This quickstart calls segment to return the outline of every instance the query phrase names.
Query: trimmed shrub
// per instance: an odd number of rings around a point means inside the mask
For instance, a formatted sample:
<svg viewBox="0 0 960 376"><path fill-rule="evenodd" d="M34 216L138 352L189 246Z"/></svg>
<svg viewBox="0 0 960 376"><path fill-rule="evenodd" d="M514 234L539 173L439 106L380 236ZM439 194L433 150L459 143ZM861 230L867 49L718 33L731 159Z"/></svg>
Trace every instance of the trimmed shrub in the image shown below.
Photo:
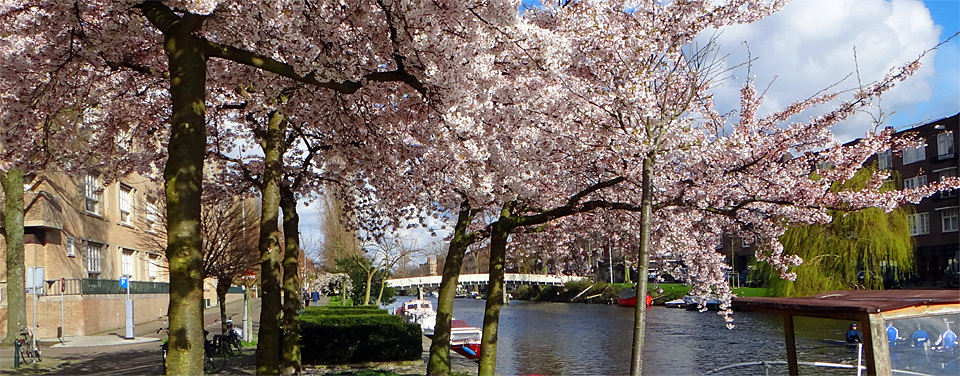
<svg viewBox="0 0 960 376"><path fill-rule="evenodd" d="M319 325L308 322L302 322L301 330L302 360L304 364L343 364L367 362L401 361L422 359L422 335L420 326L416 324L388 323L343 326L335 325Z"/></svg>
<svg viewBox="0 0 960 376"><path fill-rule="evenodd" d="M402 323L402 317L397 315L375 314L362 314L340 315L307 315L301 316L301 322L308 322L319 325L330 325L343 326L360 325L383 324L398 324Z"/></svg>
<svg viewBox="0 0 960 376"><path fill-rule="evenodd" d="M376 306L327 306L323 307L309 307L302 310L302 315L342 315L365 314L381 314L386 315L390 313L386 309L382 309Z"/></svg>

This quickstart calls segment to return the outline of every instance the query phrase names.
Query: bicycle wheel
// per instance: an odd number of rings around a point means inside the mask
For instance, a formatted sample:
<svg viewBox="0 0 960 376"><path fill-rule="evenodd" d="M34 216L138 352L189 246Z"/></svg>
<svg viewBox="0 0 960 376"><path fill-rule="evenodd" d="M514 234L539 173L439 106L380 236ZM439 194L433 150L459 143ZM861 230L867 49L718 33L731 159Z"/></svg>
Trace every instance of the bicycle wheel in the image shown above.
<svg viewBox="0 0 960 376"><path fill-rule="evenodd" d="M20 352L20 360L22 364L30 364L34 362L36 360L34 355L34 351L26 349L25 347L21 347Z"/></svg>
<svg viewBox="0 0 960 376"><path fill-rule="evenodd" d="M226 354L223 350L218 347L214 347L212 350L213 354L207 354L204 359L204 374L216 374L222 371L226 364Z"/></svg>
<svg viewBox="0 0 960 376"><path fill-rule="evenodd" d="M241 355L243 350L243 346L241 341L238 336L234 335L235 336L231 336L229 341L228 342L228 347L232 347L234 355Z"/></svg>

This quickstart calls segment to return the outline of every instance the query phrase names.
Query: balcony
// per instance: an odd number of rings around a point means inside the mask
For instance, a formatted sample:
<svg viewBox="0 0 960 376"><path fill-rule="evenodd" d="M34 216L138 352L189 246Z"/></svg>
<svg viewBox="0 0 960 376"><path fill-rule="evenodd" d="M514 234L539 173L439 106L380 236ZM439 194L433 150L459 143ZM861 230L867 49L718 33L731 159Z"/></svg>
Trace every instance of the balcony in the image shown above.
<svg viewBox="0 0 960 376"><path fill-rule="evenodd" d="M63 230L63 210L61 200L57 197L45 191L39 192L24 192L24 227L38 227Z"/></svg>

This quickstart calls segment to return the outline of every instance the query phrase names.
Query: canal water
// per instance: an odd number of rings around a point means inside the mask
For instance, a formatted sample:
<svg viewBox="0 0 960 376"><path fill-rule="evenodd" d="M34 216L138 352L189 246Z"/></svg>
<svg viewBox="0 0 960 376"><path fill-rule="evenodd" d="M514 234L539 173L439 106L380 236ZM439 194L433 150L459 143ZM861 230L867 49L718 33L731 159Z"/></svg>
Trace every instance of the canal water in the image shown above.
<svg viewBox="0 0 960 376"><path fill-rule="evenodd" d="M513 301L502 308L496 372L501 375L628 375L633 331L633 309L609 305L552 303ZM735 329L727 329L722 317L715 312L702 312L657 306L649 308L644 357L644 375L701 375L718 368L738 363L762 361L786 361L781 318L750 312L735 312ZM795 323L798 330L798 351L800 360L855 364L857 356L856 350L839 343L850 323L834 320L800 320ZM485 300L455 299L454 317L477 327L482 327ZM774 375L787 373L786 365L735 368L714 373L718 375ZM802 368L800 373L820 375L855 375L857 371L850 369ZM408 297L398 297L400 303Z"/></svg>

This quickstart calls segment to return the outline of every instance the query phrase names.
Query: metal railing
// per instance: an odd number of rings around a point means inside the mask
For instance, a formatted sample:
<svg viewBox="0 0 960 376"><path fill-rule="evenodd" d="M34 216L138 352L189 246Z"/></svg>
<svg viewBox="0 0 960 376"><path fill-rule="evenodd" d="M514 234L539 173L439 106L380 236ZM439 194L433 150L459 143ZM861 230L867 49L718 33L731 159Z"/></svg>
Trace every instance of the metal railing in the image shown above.
<svg viewBox="0 0 960 376"><path fill-rule="evenodd" d="M62 294L67 295L112 294L126 294L128 290L120 287L118 279L65 279L62 288ZM169 283L160 282L130 281L130 294L165 294L169 292ZM44 288L43 295L48 296L61 295L61 280L47 280Z"/></svg>

